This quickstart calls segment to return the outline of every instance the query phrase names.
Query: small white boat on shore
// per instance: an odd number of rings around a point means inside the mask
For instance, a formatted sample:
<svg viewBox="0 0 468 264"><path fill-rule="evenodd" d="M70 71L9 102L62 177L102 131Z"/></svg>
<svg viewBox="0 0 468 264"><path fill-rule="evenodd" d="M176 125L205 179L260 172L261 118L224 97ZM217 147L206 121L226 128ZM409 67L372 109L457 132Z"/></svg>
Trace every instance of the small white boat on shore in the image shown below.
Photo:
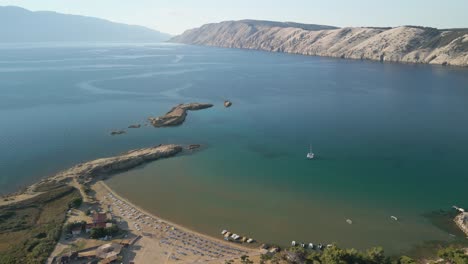
<svg viewBox="0 0 468 264"><path fill-rule="evenodd" d="M315 156L313 152L312 153L312 148L310 145L309 151L306 156L308 160L309 159L314 159Z"/></svg>

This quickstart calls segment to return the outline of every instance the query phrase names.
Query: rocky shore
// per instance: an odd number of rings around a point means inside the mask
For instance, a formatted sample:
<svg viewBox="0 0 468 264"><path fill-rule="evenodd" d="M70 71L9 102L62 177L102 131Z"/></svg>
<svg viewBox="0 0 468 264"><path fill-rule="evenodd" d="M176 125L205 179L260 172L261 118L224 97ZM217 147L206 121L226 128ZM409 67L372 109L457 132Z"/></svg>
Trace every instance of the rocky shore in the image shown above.
<svg viewBox="0 0 468 264"><path fill-rule="evenodd" d="M80 183L92 181L95 177L108 175L122 171L129 170L145 163L153 161L161 158L165 158L173 156L182 151L183 147L179 145L162 145L134 150L129 151L120 155L112 157L98 159L79 164L45 179L27 188L24 194L35 194L38 187L47 185L52 183L63 182L67 182L75 180Z"/></svg>
<svg viewBox="0 0 468 264"><path fill-rule="evenodd" d="M158 127L175 126L182 124L184 122L187 115L187 111L192 111L204 109L209 108L213 106L212 104L200 103L190 103L188 104L181 104L174 107L168 112L164 116L156 117L157 118L152 117L148 118L148 119L154 127Z"/></svg>
<svg viewBox="0 0 468 264"><path fill-rule="evenodd" d="M341 28L317 25L310 25L286 22L286 23L270 21L241 20L239 21L227 21L219 23L206 24L201 27L185 31L184 33L171 39L170 42L230 48L253 49L275 52L282 52L306 55L324 56L341 58L374 60L384 62L389 61L393 62L416 63L439 64L443 65L468 66L468 29L440 29L424 27L408 26L382 28L374 27L349 27Z"/></svg>
<svg viewBox="0 0 468 264"><path fill-rule="evenodd" d="M465 234L468 238L468 212L463 212L456 216L454 220L457 225Z"/></svg>

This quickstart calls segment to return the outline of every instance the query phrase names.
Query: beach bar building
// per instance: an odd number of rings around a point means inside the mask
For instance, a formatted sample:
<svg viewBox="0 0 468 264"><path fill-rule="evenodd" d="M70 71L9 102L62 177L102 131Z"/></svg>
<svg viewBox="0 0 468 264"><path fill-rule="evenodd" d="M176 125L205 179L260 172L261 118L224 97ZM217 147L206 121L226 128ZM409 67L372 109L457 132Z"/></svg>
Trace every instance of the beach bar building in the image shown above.
<svg viewBox="0 0 468 264"><path fill-rule="evenodd" d="M92 228L105 228L108 220L107 214L105 213L101 213L95 212L92 216L92 223L87 223L86 228L86 232L90 232Z"/></svg>

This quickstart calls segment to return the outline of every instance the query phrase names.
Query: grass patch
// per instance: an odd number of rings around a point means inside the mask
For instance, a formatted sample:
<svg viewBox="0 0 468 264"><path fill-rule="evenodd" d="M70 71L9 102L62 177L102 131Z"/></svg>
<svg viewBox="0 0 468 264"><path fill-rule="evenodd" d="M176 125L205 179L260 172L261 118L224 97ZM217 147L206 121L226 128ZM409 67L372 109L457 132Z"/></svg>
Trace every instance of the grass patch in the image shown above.
<svg viewBox="0 0 468 264"><path fill-rule="evenodd" d="M55 186L51 190L41 189L46 192L30 199L6 206L0 207L0 263L9 263L13 264L20 263L45 263L48 257L53 250L61 234L62 227L66 217L66 213L72 201L80 197L79 191L72 187L68 186Z"/></svg>

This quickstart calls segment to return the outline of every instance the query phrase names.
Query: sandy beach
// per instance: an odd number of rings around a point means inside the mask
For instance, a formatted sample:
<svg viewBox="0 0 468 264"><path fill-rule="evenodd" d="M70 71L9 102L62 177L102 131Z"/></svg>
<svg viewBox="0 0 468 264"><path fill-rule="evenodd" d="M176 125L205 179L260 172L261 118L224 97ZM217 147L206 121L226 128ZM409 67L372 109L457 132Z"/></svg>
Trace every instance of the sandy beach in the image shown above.
<svg viewBox="0 0 468 264"><path fill-rule="evenodd" d="M117 172L134 168L142 164L162 158L169 158L183 151L183 147L176 145L159 145L153 147L129 151L117 156L99 159L79 164L30 186L23 192L9 196L8 201L2 201L6 204L36 196L42 192L59 185L66 185L71 186L80 191L83 202L78 208L70 209L67 214L66 224L79 223L85 223L92 226L95 214L105 214L107 219L102 224L111 223L121 230L120 235L98 239L91 239L88 231L83 230L74 234L63 233L50 256L48 263L56 263L56 259L77 254L91 254L97 247L112 243L124 246L118 257L122 263L223 263L227 260L239 260L241 256L247 255L253 258L260 256L260 251L256 249L258 245L254 243L247 247L237 242L230 242L217 238L208 236L171 222L152 214L137 206L115 192L105 184L103 180ZM71 263L82 263L83 258L70 258Z"/></svg>
<svg viewBox="0 0 468 264"><path fill-rule="evenodd" d="M236 259L243 255L255 256L260 255L260 251L234 243L229 242L202 234L166 220L154 215L135 205L123 197L120 196L107 186L103 181L98 181L91 187L95 192L95 198L103 208L107 208L114 217L118 217L127 223L128 229L134 235L141 236L141 239L135 244L133 249L137 248L135 256L131 261L138 263L148 263L148 260L152 260L152 263L224 263L225 260Z"/></svg>

